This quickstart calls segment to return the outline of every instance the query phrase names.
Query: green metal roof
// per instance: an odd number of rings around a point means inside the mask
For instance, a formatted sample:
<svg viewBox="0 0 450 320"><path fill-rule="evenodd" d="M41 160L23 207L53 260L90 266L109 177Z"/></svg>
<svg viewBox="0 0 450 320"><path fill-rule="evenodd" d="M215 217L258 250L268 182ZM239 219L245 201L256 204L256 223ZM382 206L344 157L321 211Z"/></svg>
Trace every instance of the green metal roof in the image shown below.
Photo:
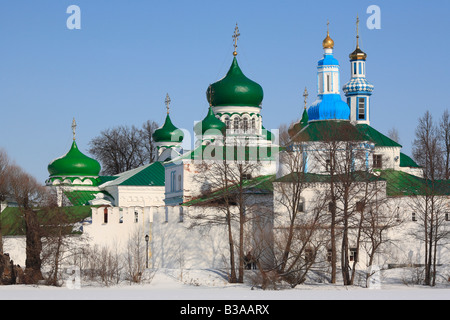
<svg viewBox="0 0 450 320"><path fill-rule="evenodd" d="M368 138L366 139L376 144L375 145L375 146L386 147L402 147L401 145L388 137L384 135L370 126L366 124L358 124L355 126L359 132Z"/></svg>
<svg viewBox="0 0 450 320"><path fill-rule="evenodd" d="M309 122L307 126L302 129L292 140L298 142L307 141L334 141L338 140L345 141L367 141L367 137L363 134L353 125L348 121L313 121Z"/></svg>
<svg viewBox="0 0 450 320"><path fill-rule="evenodd" d="M124 186L165 186L165 170L161 162L155 162L146 166L145 166L127 179L121 182L119 185Z"/></svg>
<svg viewBox="0 0 450 320"><path fill-rule="evenodd" d="M430 181L401 171L389 170L380 171L380 177L387 181L387 189L386 191L388 196L408 196L425 195L431 192L436 195L450 195L450 180L436 180L433 185Z"/></svg>
<svg viewBox="0 0 450 320"><path fill-rule="evenodd" d="M381 133L367 124L360 124L354 125L347 121L336 121L312 121L297 134L293 139L293 141L332 141L336 140L347 141L366 141L374 143L377 147L402 147L401 145Z"/></svg>
<svg viewBox="0 0 450 320"><path fill-rule="evenodd" d="M414 160L405 154L404 153L400 153L400 167L406 167L417 168L421 168Z"/></svg>
<svg viewBox="0 0 450 320"><path fill-rule="evenodd" d="M101 188L105 188L109 186L165 186L165 170L161 162L155 162L122 173L115 176L107 178L105 182L101 186Z"/></svg>
<svg viewBox="0 0 450 320"><path fill-rule="evenodd" d="M73 206L80 206L89 205L89 201L90 201L96 198L97 194L102 193L112 198L113 198L108 192L102 191L89 191L79 190L75 190L73 191L64 191L64 193Z"/></svg>

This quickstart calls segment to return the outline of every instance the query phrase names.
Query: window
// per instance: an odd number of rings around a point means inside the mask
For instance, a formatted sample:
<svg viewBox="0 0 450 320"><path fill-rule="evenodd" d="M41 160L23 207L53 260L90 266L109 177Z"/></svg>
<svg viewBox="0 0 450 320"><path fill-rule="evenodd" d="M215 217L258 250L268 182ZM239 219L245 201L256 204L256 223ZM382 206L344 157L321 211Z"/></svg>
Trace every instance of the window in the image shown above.
<svg viewBox="0 0 450 320"><path fill-rule="evenodd" d="M357 248L350 248L350 261L356 261L357 263L358 259L357 252Z"/></svg>
<svg viewBox="0 0 450 320"><path fill-rule="evenodd" d="M303 199L299 201L297 208L297 212L305 212L305 206L304 201Z"/></svg>
<svg viewBox="0 0 450 320"><path fill-rule="evenodd" d="M360 120L364 120L366 119L365 110L365 98L359 98L358 101L358 119Z"/></svg>
<svg viewBox="0 0 450 320"><path fill-rule="evenodd" d="M416 217L416 213L414 211L412 214L412 221L417 221Z"/></svg>
<svg viewBox="0 0 450 320"><path fill-rule="evenodd" d="M329 159L327 159L325 165L325 171L330 172L331 170L331 160Z"/></svg>
<svg viewBox="0 0 450 320"><path fill-rule="evenodd" d="M182 179L181 175L178 175L178 190L182 190Z"/></svg>
<svg viewBox="0 0 450 320"><path fill-rule="evenodd" d="M359 74L362 74L362 64L363 63L359 62Z"/></svg>
<svg viewBox="0 0 450 320"><path fill-rule="evenodd" d="M108 222L108 209L106 208L104 208L104 224L107 224Z"/></svg>
<svg viewBox="0 0 450 320"><path fill-rule="evenodd" d="M445 221L450 221L449 213L445 213Z"/></svg>
<svg viewBox="0 0 450 320"><path fill-rule="evenodd" d="M134 212L135 223L138 223L139 219L138 218L139 215L137 211Z"/></svg>
<svg viewBox="0 0 450 320"><path fill-rule="evenodd" d="M231 122L229 117L226 117L225 119L226 129L231 129Z"/></svg>
<svg viewBox="0 0 450 320"><path fill-rule="evenodd" d="M382 155L376 154L374 154L373 157L373 168L376 168L381 169L382 167Z"/></svg>
<svg viewBox="0 0 450 320"><path fill-rule="evenodd" d="M365 205L364 201L358 201L356 204L356 211L361 212L365 211L364 210Z"/></svg>
<svg viewBox="0 0 450 320"><path fill-rule="evenodd" d="M180 209L179 214L179 221L180 223L184 221L184 216L183 207L180 206L179 211Z"/></svg>
<svg viewBox="0 0 450 320"><path fill-rule="evenodd" d="M353 64L353 74L356 75L357 73L357 65L355 61Z"/></svg>
<svg viewBox="0 0 450 320"><path fill-rule="evenodd" d="M332 261L332 249L327 249L327 261L331 263Z"/></svg>
<svg viewBox="0 0 450 320"><path fill-rule="evenodd" d="M251 122L251 128L253 131L254 133L256 129L256 120L254 117Z"/></svg>
<svg viewBox="0 0 450 320"><path fill-rule="evenodd" d="M239 129L239 121L240 123L239 118L235 118L234 121L234 129L237 130Z"/></svg>
<svg viewBox="0 0 450 320"><path fill-rule="evenodd" d="M243 121L243 132L246 133L248 131L249 127L249 123L247 118L244 118Z"/></svg>
<svg viewBox="0 0 450 320"><path fill-rule="evenodd" d="M330 75L327 75L327 91L330 92L331 92L331 80Z"/></svg>
<svg viewBox="0 0 450 320"><path fill-rule="evenodd" d="M176 190L176 173L177 172L173 171L171 173L171 181L170 190L171 192L175 192Z"/></svg>
<svg viewBox="0 0 450 320"><path fill-rule="evenodd" d="M305 251L305 262L313 262L314 256L314 254L313 249L309 248L306 248Z"/></svg>
<svg viewBox="0 0 450 320"><path fill-rule="evenodd" d="M330 202L328 206L328 208L329 212L333 212L335 210L335 206L333 202Z"/></svg>

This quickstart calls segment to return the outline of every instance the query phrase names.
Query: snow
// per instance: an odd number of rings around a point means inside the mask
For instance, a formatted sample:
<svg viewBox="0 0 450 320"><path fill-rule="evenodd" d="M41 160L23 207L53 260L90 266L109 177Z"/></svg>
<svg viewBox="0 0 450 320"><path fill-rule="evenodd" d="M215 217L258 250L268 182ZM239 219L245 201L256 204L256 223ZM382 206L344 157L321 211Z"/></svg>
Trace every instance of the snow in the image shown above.
<svg viewBox="0 0 450 320"><path fill-rule="evenodd" d="M159 269L154 271L146 270L145 279L141 284L134 284L124 281L117 285L106 287L94 282L86 282L82 277L79 288L71 288L71 283L66 283L59 287L40 285L24 285L0 286L0 300L7 300L142 300L195 300L199 301L226 300L234 301L239 300L392 300L450 300L450 266L446 265L438 269L439 276L437 285L433 287L419 285L405 284L406 280L411 280L414 276L414 271L406 268L381 270L378 286L375 285L373 289L366 288L361 285L349 286L344 286L340 283L336 284L330 284L325 281L316 281L309 279L306 284L300 285L295 288L284 286L276 290L263 290L251 283L253 271L247 271L245 284L231 284L226 281L226 276L221 270L205 269ZM14 263L24 264L23 249L23 239L9 238L5 243L5 252L9 251L11 258L20 257Z"/></svg>

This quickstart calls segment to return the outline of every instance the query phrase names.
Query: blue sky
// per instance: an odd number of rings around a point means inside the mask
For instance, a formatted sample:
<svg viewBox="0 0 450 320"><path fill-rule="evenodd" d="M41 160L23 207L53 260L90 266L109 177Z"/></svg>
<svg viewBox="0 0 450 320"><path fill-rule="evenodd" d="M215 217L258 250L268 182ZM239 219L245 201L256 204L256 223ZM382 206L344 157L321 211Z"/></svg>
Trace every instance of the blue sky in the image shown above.
<svg viewBox="0 0 450 320"><path fill-rule="evenodd" d="M225 1L77 0L0 0L0 105L1 111L0 144L18 164L42 182L48 177L47 166L50 161L68 152L72 138L71 125L73 116L77 122L77 144L86 154L89 141L105 129L118 125L141 125L146 119L162 123L165 116L164 98L167 92L172 97L171 118L178 127L191 130L195 121L201 120L206 114L208 106L205 96L207 86L223 77L231 64L233 47L232 34L237 21L240 31L238 61L244 73L263 87L265 94L262 113L266 129L275 129L300 117L303 106L303 91L306 85L310 93L309 102L313 102L316 95L316 67L323 54L321 43L326 35L326 20L330 19L330 33L335 42L334 54L341 64L341 86L351 79L348 56L355 48L355 20L358 13L361 20L361 47L367 54L367 78L376 87L372 97L371 126L386 134L393 126L397 128L405 152L410 153L418 118L428 109L437 119L450 104L441 94L449 91L449 65L446 59L450 48L448 39L450 4L449 0L433 1L364 1L271 1L229 0ZM66 25L68 5L78 5L81 10L81 30L69 30ZM366 25L368 5L378 5L381 10L381 30L369 30Z"/></svg>

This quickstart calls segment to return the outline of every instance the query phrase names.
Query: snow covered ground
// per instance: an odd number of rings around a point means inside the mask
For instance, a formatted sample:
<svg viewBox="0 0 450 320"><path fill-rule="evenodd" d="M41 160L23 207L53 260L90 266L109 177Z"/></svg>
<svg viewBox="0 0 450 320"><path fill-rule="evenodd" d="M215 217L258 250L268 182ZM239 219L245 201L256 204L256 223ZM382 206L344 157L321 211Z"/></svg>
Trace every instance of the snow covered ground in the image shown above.
<svg viewBox="0 0 450 320"><path fill-rule="evenodd" d="M66 285L59 287L17 285L13 286L0 286L0 300L6 300L10 299L31 300L35 299L42 300L64 300L68 299L87 300L102 300L106 299L135 300L338 300L446 300L450 300L450 284L440 284L433 288L415 285L408 286L401 283L404 270L400 269L383 271L383 280L379 289L369 289L355 286L346 287L341 285L319 284L308 284L299 286L294 289L285 288L281 290L263 290L253 287L249 284L228 284L219 272L212 270L184 270L182 281L179 270L158 270L151 282L131 285L127 283L109 287L103 287L97 284L80 282L80 288L71 288Z"/></svg>
<svg viewBox="0 0 450 320"><path fill-rule="evenodd" d="M202 269L198 270L160 269L155 272L151 280L147 280L140 284L130 284L125 281L118 285L103 288L99 283L86 282L81 277L80 284L69 282L60 287L16 285L12 286L0 286L0 300L7 300L106 300L229 300L233 301L242 300L370 300L450 300L450 266L444 266L439 269L438 285L432 288L425 286L405 284L415 278L414 269L399 269L382 270L378 282L373 289L368 289L360 285L346 287L340 284L332 285L326 282L310 281L293 289L286 286L278 290L263 290L252 285L251 274L246 276L248 280L243 284L228 284L223 273L217 270ZM9 251L11 257L18 256L24 249L13 239L6 241L5 246ZM25 264L20 259L14 263Z"/></svg>

